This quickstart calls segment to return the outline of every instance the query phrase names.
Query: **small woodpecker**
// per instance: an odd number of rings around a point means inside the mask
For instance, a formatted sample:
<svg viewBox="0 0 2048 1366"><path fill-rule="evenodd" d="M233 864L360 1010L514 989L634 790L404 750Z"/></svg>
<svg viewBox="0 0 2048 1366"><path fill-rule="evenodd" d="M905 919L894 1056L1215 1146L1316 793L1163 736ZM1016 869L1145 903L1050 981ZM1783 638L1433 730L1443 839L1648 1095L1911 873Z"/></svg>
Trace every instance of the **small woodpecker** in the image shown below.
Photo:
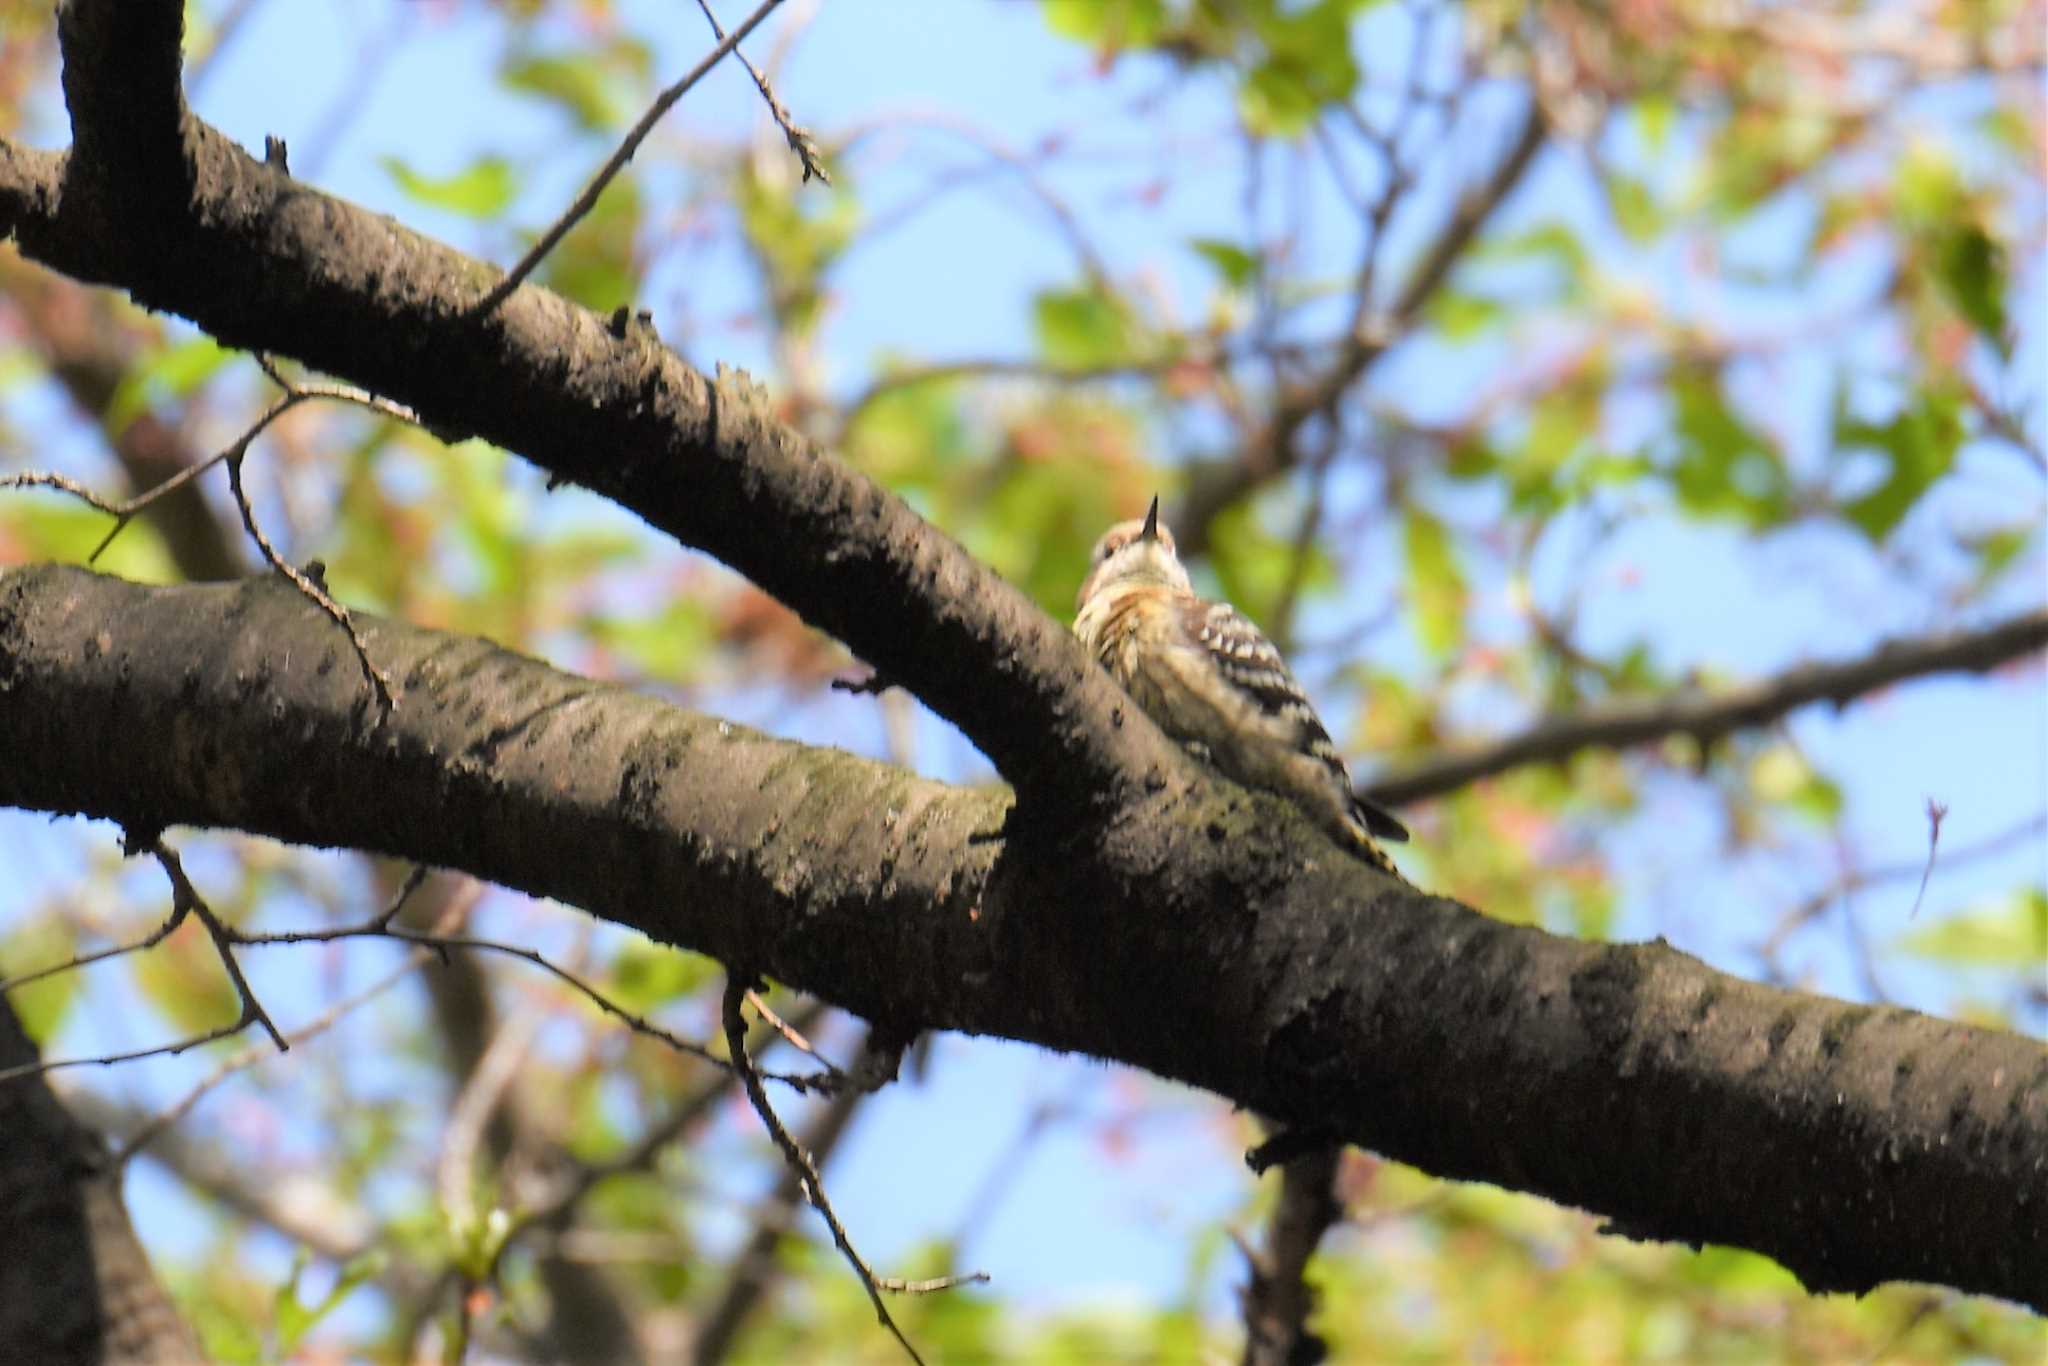
<svg viewBox="0 0 2048 1366"><path fill-rule="evenodd" d="M1149 717L1197 758L1243 786L1271 791L1291 801L1346 850L1384 872L1400 875L1373 837L1404 842L1409 834L1396 818L1355 795L1343 759L1280 653L1256 626L1227 603L1209 603L1195 595L1170 531L1159 524L1156 495L1145 518L1111 526L1093 549L1091 571L1080 589L1074 631L1088 651L1111 673Z"/></svg>

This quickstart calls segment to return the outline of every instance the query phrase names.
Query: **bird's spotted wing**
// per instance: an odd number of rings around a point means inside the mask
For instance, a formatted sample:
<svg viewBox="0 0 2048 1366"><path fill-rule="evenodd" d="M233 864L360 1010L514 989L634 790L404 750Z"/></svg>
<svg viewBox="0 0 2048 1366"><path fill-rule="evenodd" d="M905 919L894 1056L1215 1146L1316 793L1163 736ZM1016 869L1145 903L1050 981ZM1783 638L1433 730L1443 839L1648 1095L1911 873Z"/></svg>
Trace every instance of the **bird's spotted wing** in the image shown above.
<svg viewBox="0 0 2048 1366"><path fill-rule="evenodd" d="M1186 628L1191 638L1206 650L1223 676L1265 714L1293 727L1304 750L1328 766L1347 790L1351 790L1348 769L1321 720L1278 650L1256 625L1227 603L1191 603ZM1358 818L1372 835L1395 842L1406 842L1409 832L1393 815L1353 794L1351 803Z"/></svg>

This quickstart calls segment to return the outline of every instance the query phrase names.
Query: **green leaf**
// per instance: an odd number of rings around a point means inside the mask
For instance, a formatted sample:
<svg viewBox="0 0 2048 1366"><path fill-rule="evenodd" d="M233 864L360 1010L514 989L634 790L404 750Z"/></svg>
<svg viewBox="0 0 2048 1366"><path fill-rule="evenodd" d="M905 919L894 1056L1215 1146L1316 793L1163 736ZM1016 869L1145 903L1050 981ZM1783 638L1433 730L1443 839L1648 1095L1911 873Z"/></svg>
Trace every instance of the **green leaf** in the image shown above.
<svg viewBox="0 0 2048 1366"><path fill-rule="evenodd" d="M711 960L643 939L631 939L623 943L613 960L607 994L625 1008L644 1014L700 990L714 972Z"/></svg>
<svg viewBox="0 0 2048 1366"><path fill-rule="evenodd" d="M1315 118L1320 107L1311 90L1284 68L1271 64L1262 64L1251 71L1239 88L1238 107L1245 124L1257 135L1279 138L1293 137L1305 131Z"/></svg>
<svg viewBox="0 0 2048 1366"><path fill-rule="evenodd" d="M763 173L752 159L745 159L733 190L748 244L767 275L770 302L785 329L808 333L821 314L825 276L851 242L858 225L860 210L849 176L842 172L828 191L805 186L780 163Z"/></svg>
<svg viewBox="0 0 2048 1366"><path fill-rule="evenodd" d="M1977 559L1974 593L1988 587L1998 579L2040 535L2040 526L2029 521L2016 526L1995 529L1975 537L1964 537L1964 543Z"/></svg>
<svg viewBox="0 0 2048 1366"><path fill-rule="evenodd" d="M405 194L420 203L471 218L487 219L502 215L517 193L517 177L509 160L487 155L450 176L435 178L416 171L397 156L385 156L380 162Z"/></svg>
<svg viewBox="0 0 2048 1366"><path fill-rule="evenodd" d="M1446 655L1462 640L1464 617L1469 591L1450 532L1442 521L1419 504L1411 503L1404 508L1403 523L1408 599L1415 616L1417 635L1424 647L1439 658Z"/></svg>
<svg viewBox="0 0 2048 1366"><path fill-rule="evenodd" d="M61 915L45 914L16 925L0 942L0 962L8 976L22 975L71 960L80 951L71 923ZM52 1037L82 989L85 980L79 970L60 971L11 991L6 998L29 1037L40 1045Z"/></svg>
<svg viewBox="0 0 2048 1366"><path fill-rule="evenodd" d="M1486 296L1449 288L1436 291L1427 308L1427 319L1448 342L1461 342L1469 340L1499 323L1507 311L1500 302Z"/></svg>
<svg viewBox="0 0 2048 1366"><path fill-rule="evenodd" d="M1490 477L1503 464L1504 458L1498 450L1477 435L1467 433L1462 435L1450 445L1445 455L1445 472L1454 479L1468 481Z"/></svg>
<svg viewBox="0 0 2048 1366"><path fill-rule="evenodd" d="M196 917L189 918L177 931L148 951L126 958L131 978L141 994L178 1033L197 1036L234 1022L241 1009L241 1001L207 934Z"/></svg>
<svg viewBox="0 0 2048 1366"><path fill-rule="evenodd" d="M1962 316L2002 354L2007 351L2005 298L2006 276L2003 248L1977 224L1968 222L1942 234L1937 243L1936 275L1946 297Z"/></svg>
<svg viewBox="0 0 2048 1366"><path fill-rule="evenodd" d="M1273 535L1248 500L1222 511L1210 523L1211 561L1225 598L1256 617L1268 612L1278 601L1292 572L1296 552L1291 535ZM1301 571L1301 590L1307 592L1335 586L1336 566L1326 551L1311 541Z"/></svg>
<svg viewBox="0 0 2048 1366"><path fill-rule="evenodd" d="M1078 289L1041 291L1034 301L1034 317L1039 347L1047 360L1056 366L1079 369L1112 365L1133 359L1137 330L1122 302L1103 289L1086 287Z"/></svg>
<svg viewBox="0 0 2048 1366"><path fill-rule="evenodd" d="M1044 11L1048 25L1062 36L1108 48L1147 46L1157 41L1165 28L1167 18L1164 0L1045 0Z"/></svg>
<svg viewBox="0 0 2048 1366"><path fill-rule="evenodd" d="M210 336L201 336L161 349L124 376L108 404L103 420L106 430L116 433L123 431L135 418L159 403L185 398L200 388L239 353L223 347Z"/></svg>
<svg viewBox="0 0 2048 1366"><path fill-rule="evenodd" d="M1705 516L1735 516L1755 528L1775 524L1788 516L1791 504L1790 481L1776 447L1732 410L1712 376L1693 372L1673 381L1673 398L1676 409L1674 431L1679 453L1669 477L1684 509Z"/></svg>
<svg viewBox="0 0 2048 1366"><path fill-rule="evenodd" d="M1555 511L1572 491L1565 469L1599 429L1599 387L1592 384L1572 383L1543 395L1532 408L1527 436L1519 448L1507 453L1510 493L1517 512L1544 513Z"/></svg>
<svg viewBox="0 0 2048 1366"><path fill-rule="evenodd" d="M1952 391L1923 392L1916 402L1883 425L1852 419L1838 420L1835 436L1837 449L1873 449L1889 463L1889 475L1877 489L1844 505L1843 512L1872 542L1881 542L1899 523L1931 485L1950 470L1964 436L1960 399Z"/></svg>
<svg viewBox="0 0 2048 1366"><path fill-rule="evenodd" d="M624 126L640 102L639 94L651 69L651 57L645 43L621 37L605 47L568 56L522 56L507 62L499 77L508 88L537 96L561 107L583 132L605 132Z"/></svg>
<svg viewBox="0 0 2048 1366"><path fill-rule="evenodd" d="M1815 771L1795 747L1787 744L1775 744L1762 751L1752 762L1749 769L1750 786L1761 800L1789 807L1826 827L1839 819L1843 806L1843 797L1838 784Z"/></svg>
<svg viewBox="0 0 2048 1366"><path fill-rule="evenodd" d="M38 497L0 500L0 545L13 562L50 561L81 563L102 543L115 524L114 519L63 494L36 490ZM98 570L135 581L159 584L177 583L182 577L166 548L160 532L147 518L130 522L94 563Z"/></svg>
<svg viewBox="0 0 2048 1366"><path fill-rule="evenodd" d="M200 1341L206 1360L231 1366L256 1366L268 1358L257 1326L219 1302L208 1297L190 1305L187 1311Z"/></svg>
<svg viewBox="0 0 2048 1366"><path fill-rule="evenodd" d="M1608 203L1616 224L1627 237L1638 243L1645 243L1656 237L1663 227L1663 213L1647 182L1619 171L1610 171L1605 178Z"/></svg>
<svg viewBox="0 0 2048 1366"><path fill-rule="evenodd" d="M600 611L579 617L579 625L602 649L618 657L628 674L678 685L699 678L718 639L718 629L708 605L700 600L679 599L666 604L659 613L647 618L625 618Z"/></svg>
<svg viewBox="0 0 2048 1366"><path fill-rule="evenodd" d="M1536 259L1550 262L1559 271L1558 294L1567 301L1581 296L1591 272L1591 262L1585 245L1571 229L1560 223L1552 222L1498 240L1487 239L1474 254L1482 258L1509 261Z"/></svg>
<svg viewBox="0 0 2048 1366"><path fill-rule="evenodd" d="M596 311L604 312L633 301L639 276L638 247L644 205L637 181L624 177L610 183L589 215L556 248L542 267L541 279L552 288Z"/></svg>
<svg viewBox="0 0 2048 1366"><path fill-rule="evenodd" d="M1953 161L1944 150L1929 141L1915 142L1900 161L1893 186L1896 209L1908 225L1921 231L1937 231L1958 220L1964 213L1965 189Z"/></svg>
<svg viewBox="0 0 2048 1366"><path fill-rule="evenodd" d="M1262 257L1226 240L1213 238L1199 238L1190 240L1190 247L1206 260L1230 287L1242 289L1256 282L1263 272L1264 261Z"/></svg>
<svg viewBox="0 0 2048 1366"><path fill-rule="evenodd" d="M2039 964L2048 953L2048 891L2035 887L2013 891L1977 907L1918 928L1899 937L1893 945L1899 952L1966 967L2023 967Z"/></svg>
<svg viewBox="0 0 2048 1366"><path fill-rule="evenodd" d="M2035 155L2036 141L2029 119L2017 107L2007 104L2000 104L1984 112L1977 122L1977 129L2008 155L2027 160L2030 166Z"/></svg>
<svg viewBox="0 0 2048 1366"><path fill-rule="evenodd" d="M274 1326L276 1357L289 1357L304 1336L357 1287L382 1272L388 1259L381 1250L374 1249L353 1258L342 1267L333 1286L317 1305L308 1307L299 1300L298 1285L309 1259L303 1250L296 1256L290 1278L278 1288L273 1300Z"/></svg>
<svg viewBox="0 0 2048 1366"><path fill-rule="evenodd" d="M944 474L970 457L969 433L961 413L958 376L945 376L890 389L861 408L844 440L844 458L901 495L934 489Z"/></svg>
<svg viewBox="0 0 2048 1366"><path fill-rule="evenodd" d="M1670 94L1651 91L1644 94L1634 105L1633 118L1636 129L1649 151L1655 153L1665 150L1675 121L1676 105Z"/></svg>

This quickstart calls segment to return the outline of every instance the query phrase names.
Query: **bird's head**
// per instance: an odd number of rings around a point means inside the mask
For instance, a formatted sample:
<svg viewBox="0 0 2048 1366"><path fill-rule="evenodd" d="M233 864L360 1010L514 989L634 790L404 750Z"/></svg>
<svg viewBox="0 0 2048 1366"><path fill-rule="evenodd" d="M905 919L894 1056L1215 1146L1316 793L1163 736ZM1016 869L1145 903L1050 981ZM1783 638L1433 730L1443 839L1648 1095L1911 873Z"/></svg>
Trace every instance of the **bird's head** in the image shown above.
<svg viewBox="0 0 2048 1366"><path fill-rule="evenodd" d="M1189 577L1180 562L1172 533L1158 521L1158 499L1155 495L1144 518L1125 521L1112 526L1097 542L1091 555L1091 569L1077 596L1077 606L1114 584L1150 584L1191 593Z"/></svg>

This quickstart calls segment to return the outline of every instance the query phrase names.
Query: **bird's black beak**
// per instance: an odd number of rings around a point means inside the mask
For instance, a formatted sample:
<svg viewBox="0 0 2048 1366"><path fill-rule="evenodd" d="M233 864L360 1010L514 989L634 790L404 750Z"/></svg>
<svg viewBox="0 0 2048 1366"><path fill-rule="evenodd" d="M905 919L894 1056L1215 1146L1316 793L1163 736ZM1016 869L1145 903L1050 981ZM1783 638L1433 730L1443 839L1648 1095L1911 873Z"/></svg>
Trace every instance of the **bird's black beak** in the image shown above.
<svg viewBox="0 0 2048 1366"><path fill-rule="evenodd" d="M1151 502L1139 536L1144 540L1149 541L1158 539L1158 523L1159 501L1156 493Z"/></svg>

